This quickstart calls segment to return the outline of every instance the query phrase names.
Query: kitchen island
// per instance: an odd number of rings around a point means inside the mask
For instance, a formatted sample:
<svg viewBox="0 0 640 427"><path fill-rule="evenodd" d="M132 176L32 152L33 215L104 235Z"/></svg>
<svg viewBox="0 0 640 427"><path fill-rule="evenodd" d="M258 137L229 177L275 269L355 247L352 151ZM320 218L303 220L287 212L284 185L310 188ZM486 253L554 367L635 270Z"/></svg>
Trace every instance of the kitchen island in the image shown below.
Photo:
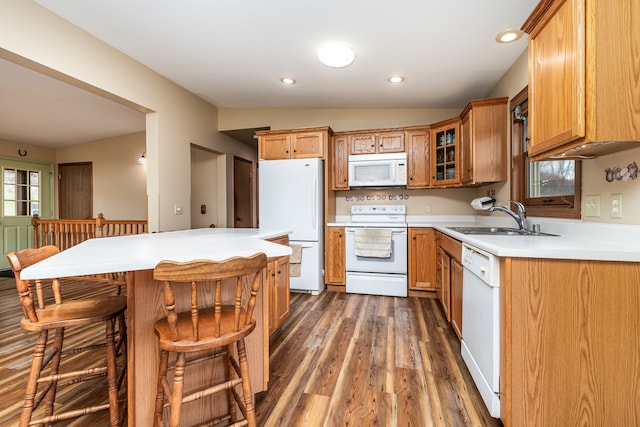
<svg viewBox="0 0 640 427"><path fill-rule="evenodd" d="M291 247L270 242L266 240L288 235L290 230L233 229L199 229L95 239L88 240L23 270L20 277L29 280L120 272L127 271L128 362L128 426L148 426L153 424L153 412L156 390L158 357L157 342L153 329L154 322L165 315L162 303L162 288L153 278L153 268L160 260L188 261L196 259L222 260L234 256L247 256L263 251L270 259L291 255ZM264 322L269 310L261 287L255 309L256 328L247 340L252 386L254 393L265 390L268 379L268 325ZM176 294L178 309L183 310L189 308L189 293ZM215 411L216 404L205 400L199 406L194 406L192 413L203 411ZM216 374L202 371L201 379Z"/></svg>

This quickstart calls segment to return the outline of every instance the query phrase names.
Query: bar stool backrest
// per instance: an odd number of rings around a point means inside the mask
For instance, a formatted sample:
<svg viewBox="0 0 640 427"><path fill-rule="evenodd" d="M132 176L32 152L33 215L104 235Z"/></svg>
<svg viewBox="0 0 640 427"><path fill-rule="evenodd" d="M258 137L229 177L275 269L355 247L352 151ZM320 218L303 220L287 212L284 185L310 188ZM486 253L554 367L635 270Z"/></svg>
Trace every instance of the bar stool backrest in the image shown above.
<svg viewBox="0 0 640 427"><path fill-rule="evenodd" d="M179 332L174 289L173 285L179 283L189 283L191 287L191 315L192 339L195 343L203 336L219 338L226 333L237 332L241 329L255 325L253 314L257 295L261 282L261 272L266 266L267 258L264 253L258 253L248 257L234 257L223 261L199 260L186 262L162 261L157 264L154 270L154 279L163 282L164 305L167 311L167 322L174 342L185 338L180 336ZM232 325L224 324L223 314L222 291L226 279L235 278L235 297L233 307L233 320ZM198 301L198 287L204 282L214 282L213 302L206 301ZM200 318L200 310L213 307L214 325L202 325ZM245 277L255 273L251 284L248 297L243 297L243 292Z"/></svg>
<svg viewBox="0 0 640 427"><path fill-rule="evenodd" d="M38 317L37 310L41 310L45 308L45 290L43 284L49 282L52 290L55 304L62 304L62 297L60 283L58 279L52 279L49 281L35 280L35 291L31 281L21 279L20 274L23 269L56 254L60 252L56 246L50 245L35 249L26 249L16 252L11 252L6 255L16 280L16 285L25 318L32 322L38 322ZM37 299L37 309L34 302L34 291Z"/></svg>

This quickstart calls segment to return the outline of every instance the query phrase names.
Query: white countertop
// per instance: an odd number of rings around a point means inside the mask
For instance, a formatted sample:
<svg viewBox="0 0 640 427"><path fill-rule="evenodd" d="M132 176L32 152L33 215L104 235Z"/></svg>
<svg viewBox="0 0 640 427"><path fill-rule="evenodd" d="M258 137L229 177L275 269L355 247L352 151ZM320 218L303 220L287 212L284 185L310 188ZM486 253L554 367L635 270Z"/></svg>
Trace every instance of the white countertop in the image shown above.
<svg viewBox="0 0 640 427"><path fill-rule="evenodd" d="M292 252L290 247L262 240L290 234L292 230L237 229L203 228L197 229L114 237L90 239L42 261L24 269L21 273L21 277L28 280L127 271L153 269L160 260L187 261L197 259L223 260L233 256L248 256L258 252L263 252L269 257L289 256Z"/></svg>
<svg viewBox="0 0 640 427"><path fill-rule="evenodd" d="M605 223L595 223L570 220L539 218L528 218L529 227L535 223L541 224L541 232L555 234L559 236L528 236L466 235L450 229L449 227L466 226L487 226L516 227L516 223L510 217L493 215L488 215L435 216L407 216L408 227L426 227L438 230L456 239L500 257L546 258L557 259L572 259L610 261L640 262L640 226ZM328 226L344 226L349 217L340 217Z"/></svg>

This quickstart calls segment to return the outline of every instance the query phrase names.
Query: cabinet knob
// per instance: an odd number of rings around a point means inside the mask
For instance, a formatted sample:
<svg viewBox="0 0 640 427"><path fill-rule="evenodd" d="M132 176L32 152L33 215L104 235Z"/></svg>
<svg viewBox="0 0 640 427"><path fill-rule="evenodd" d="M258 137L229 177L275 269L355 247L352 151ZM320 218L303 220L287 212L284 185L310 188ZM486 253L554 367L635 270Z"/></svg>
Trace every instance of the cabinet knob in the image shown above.
<svg viewBox="0 0 640 427"><path fill-rule="evenodd" d="M342 238L343 237L341 232L340 234L339 232L339 237Z"/></svg>

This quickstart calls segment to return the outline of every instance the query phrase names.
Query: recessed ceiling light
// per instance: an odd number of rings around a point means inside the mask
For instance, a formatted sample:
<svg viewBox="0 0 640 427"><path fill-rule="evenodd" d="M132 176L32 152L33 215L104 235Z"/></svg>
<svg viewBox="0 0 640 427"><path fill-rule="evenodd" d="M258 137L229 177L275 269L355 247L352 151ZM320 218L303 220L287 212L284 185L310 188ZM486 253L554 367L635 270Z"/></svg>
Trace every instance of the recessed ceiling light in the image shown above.
<svg viewBox="0 0 640 427"><path fill-rule="evenodd" d="M286 85L292 85L296 83L296 80L292 78L288 77L283 77L280 79L281 83L282 83Z"/></svg>
<svg viewBox="0 0 640 427"><path fill-rule="evenodd" d="M520 39L525 33L520 30L508 29L497 34L495 39L498 43L505 44L514 42Z"/></svg>
<svg viewBox="0 0 640 427"><path fill-rule="evenodd" d="M319 60L326 65L335 68L341 68L349 65L355 60L355 53L351 47L341 42L329 42L322 45L317 52Z"/></svg>
<svg viewBox="0 0 640 427"><path fill-rule="evenodd" d="M401 83L406 79L402 76L391 76L386 80L391 83Z"/></svg>

